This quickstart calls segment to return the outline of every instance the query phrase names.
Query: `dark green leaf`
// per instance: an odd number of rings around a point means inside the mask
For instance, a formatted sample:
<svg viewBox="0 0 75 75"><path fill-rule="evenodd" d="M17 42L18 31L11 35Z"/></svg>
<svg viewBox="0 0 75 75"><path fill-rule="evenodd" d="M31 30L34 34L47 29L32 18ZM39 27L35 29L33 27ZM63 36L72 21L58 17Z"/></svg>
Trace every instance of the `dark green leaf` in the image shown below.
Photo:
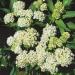
<svg viewBox="0 0 75 75"><path fill-rule="evenodd" d="M10 75L17 75L18 69L16 66L13 66L12 71L11 69Z"/></svg>
<svg viewBox="0 0 75 75"><path fill-rule="evenodd" d="M65 6L69 6L71 4L72 0L63 0L64 7Z"/></svg>
<svg viewBox="0 0 75 75"><path fill-rule="evenodd" d="M53 1L51 0L47 0L49 11L51 11L52 12L54 8Z"/></svg>
<svg viewBox="0 0 75 75"><path fill-rule="evenodd" d="M2 11L6 13L9 13L11 11L8 9L4 8L0 8L0 11Z"/></svg>
<svg viewBox="0 0 75 75"><path fill-rule="evenodd" d="M68 22L67 25L69 28L69 29L74 30L75 30L75 23L71 22Z"/></svg>
<svg viewBox="0 0 75 75"><path fill-rule="evenodd" d="M68 18L70 18L75 17L75 11L67 11L66 14L63 15L63 19Z"/></svg>

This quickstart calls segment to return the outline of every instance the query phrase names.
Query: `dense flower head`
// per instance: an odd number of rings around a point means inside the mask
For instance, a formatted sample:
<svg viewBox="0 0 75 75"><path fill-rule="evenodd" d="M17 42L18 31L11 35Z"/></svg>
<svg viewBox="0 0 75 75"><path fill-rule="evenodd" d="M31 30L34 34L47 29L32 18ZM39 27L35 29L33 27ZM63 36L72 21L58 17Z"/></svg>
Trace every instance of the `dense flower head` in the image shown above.
<svg viewBox="0 0 75 75"><path fill-rule="evenodd" d="M32 19L27 19L29 18L21 17L23 18L19 18L17 22L17 25L20 27L29 27L31 25L32 21Z"/></svg>
<svg viewBox="0 0 75 75"><path fill-rule="evenodd" d="M26 28L26 32L23 40L23 45L28 48L33 47L35 45L37 45L38 41L37 43L37 39L39 35L36 29L32 28L28 28L27 30Z"/></svg>
<svg viewBox="0 0 75 75"><path fill-rule="evenodd" d="M14 2L13 6L14 12L19 12L17 11L21 10L25 8L25 3L22 1L18 1Z"/></svg>
<svg viewBox="0 0 75 75"><path fill-rule="evenodd" d="M26 51L25 50L19 54L16 58L16 65L21 68L25 68L23 67L27 66L28 62L28 56Z"/></svg>
<svg viewBox="0 0 75 75"><path fill-rule="evenodd" d="M33 15L33 11L30 9L24 10L22 9L18 11L16 15L21 17L25 17L26 18L31 19Z"/></svg>
<svg viewBox="0 0 75 75"><path fill-rule="evenodd" d="M37 55L36 51L32 50L30 50L30 52L28 54L28 62L33 68L37 63Z"/></svg>
<svg viewBox="0 0 75 75"><path fill-rule="evenodd" d="M12 23L13 23L15 19L14 18L14 14L13 13L9 13L5 15L4 18L4 22L5 24Z"/></svg>
<svg viewBox="0 0 75 75"><path fill-rule="evenodd" d="M43 12L39 11L34 11L34 14L33 19L36 19L43 22L45 20L45 16Z"/></svg>
<svg viewBox="0 0 75 75"><path fill-rule="evenodd" d="M55 58L54 54L48 53L47 54L46 62L41 66L41 71L48 71L52 74L56 73L58 70L57 66L57 62Z"/></svg>
<svg viewBox="0 0 75 75"><path fill-rule="evenodd" d="M69 67L67 66L71 64L73 59L74 59L74 55L69 48L65 47L66 48L57 48L55 51L55 57L57 61L57 63L63 67L66 66L67 67Z"/></svg>
<svg viewBox="0 0 75 75"><path fill-rule="evenodd" d="M47 10L47 5L48 4L44 3L40 6L40 10L43 11Z"/></svg>
<svg viewBox="0 0 75 75"><path fill-rule="evenodd" d="M11 36L7 38L7 44L10 46L13 44L14 38Z"/></svg>

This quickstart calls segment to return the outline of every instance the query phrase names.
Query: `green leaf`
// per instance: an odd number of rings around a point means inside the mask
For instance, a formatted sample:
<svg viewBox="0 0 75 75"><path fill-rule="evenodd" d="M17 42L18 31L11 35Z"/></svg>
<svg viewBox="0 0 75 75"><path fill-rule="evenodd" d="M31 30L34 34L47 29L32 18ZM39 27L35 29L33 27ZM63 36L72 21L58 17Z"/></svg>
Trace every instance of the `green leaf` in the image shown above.
<svg viewBox="0 0 75 75"><path fill-rule="evenodd" d="M63 19L68 18L70 18L75 17L75 11L67 11L66 14L63 15Z"/></svg>
<svg viewBox="0 0 75 75"><path fill-rule="evenodd" d="M55 22L59 29L61 33L61 34L65 31L69 31L69 29L68 29L63 21L64 20L58 19L60 20L56 20Z"/></svg>
<svg viewBox="0 0 75 75"><path fill-rule="evenodd" d="M8 9L4 8L0 8L0 11L2 11L6 13L9 13L11 11Z"/></svg>
<svg viewBox="0 0 75 75"><path fill-rule="evenodd" d="M66 46L71 49L75 49L75 43L69 43L71 44L67 44Z"/></svg>
<svg viewBox="0 0 75 75"><path fill-rule="evenodd" d="M13 66L12 71L11 69L10 75L17 75L18 69L16 66Z"/></svg>
<svg viewBox="0 0 75 75"><path fill-rule="evenodd" d="M53 2L52 0L47 0L49 11L53 12L54 7Z"/></svg>
<svg viewBox="0 0 75 75"><path fill-rule="evenodd" d="M65 6L69 6L71 4L72 0L63 0L64 7Z"/></svg>
<svg viewBox="0 0 75 75"><path fill-rule="evenodd" d="M71 22L68 22L67 25L69 28L69 29L74 30L75 30L75 23Z"/></svg>

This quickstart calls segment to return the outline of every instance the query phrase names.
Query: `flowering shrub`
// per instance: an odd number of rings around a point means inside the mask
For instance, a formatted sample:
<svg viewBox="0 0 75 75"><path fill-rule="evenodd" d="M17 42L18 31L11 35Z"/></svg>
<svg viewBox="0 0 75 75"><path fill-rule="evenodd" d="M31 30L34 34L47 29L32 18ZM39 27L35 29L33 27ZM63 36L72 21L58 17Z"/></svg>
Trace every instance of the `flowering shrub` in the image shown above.
<svg viewBox="0 0 75 75"><path fill-rule="evenodd" d="M12 11L6 14L5 13L4 19L4 23L10 27L12 27L17 31L14 34L9 36L6 41L7 45L8 45L7 48L9 48L11 52L15 54L15 60L13 60L13 64L11 65L15 66L16 69L14 71L15 71L17 72L17 70L21 69L25 69L25 73L28 75L31 74L31 69L33 73L35 69L37 75L39 75L39 71L44 72L44 73L47 72L47 74L52 75L64 75L63 72L60 71L60 68L68 68L72 63L73 65L74 57L74 52L71 50L75 49L75 47L73 47L75 43L72 46L72 42L71 37L72 36L71 31L74 30L75 26L74 25L72 22L69 22L65 24L65 22L64 20L71 17L75 17L75 12L73 11L67 11L67 9L66 9L70 4L72 0L63 0L63 2L59 0L56 1L55 3L51 0L40 0L34 1L27 9L26 7L26 3L22 1L18 1L18 0L14 2L13 3L11 10L12 8ZM15 72L14 73L13 71L13 68L10 74L11 75L16 75L15 74ZM67 72L66 75L68 74ZM72 27L74 26L74 28Z"/></svg>

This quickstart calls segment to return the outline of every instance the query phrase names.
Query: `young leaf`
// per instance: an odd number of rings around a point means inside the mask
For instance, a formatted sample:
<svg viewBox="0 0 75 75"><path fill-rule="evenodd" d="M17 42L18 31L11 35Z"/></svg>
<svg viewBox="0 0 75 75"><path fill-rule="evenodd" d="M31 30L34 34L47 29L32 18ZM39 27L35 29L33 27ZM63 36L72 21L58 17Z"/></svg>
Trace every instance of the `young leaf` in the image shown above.
<svg viewBox="0 0 75 75"><path fill-rule="evenodd" d="M53 12L54 7L53 2L52 0L47 0L49 11Z"/></svg>
<svg viewBox="0 0 75 75"><path fill-rule="evenodd" d="M75 23L71 22L68 22L67 25L69 28L69 29L74 30L75 30Z"/></svg>
<svg viewBox="0 0 75 75"><path fill-rule="evenodd" d="M68 18L70 18L75 17L75 11L67 11L66 14L63 15L63 19Z"/></svg>
<svg viewBox="0 0 75 75"><path fill-rule="evenodd" d="M65 31L69 31L69 29L68 29L63 21L64 20L58 19L60 20L56 20L55 22L58 27L60 30L61 34Z"/></svg>
<svg viewBox="0 0 75 75"><path fill-rule="evenodd" d="M63 0L64 7L65 6L69 6L71 4L72 0Z"/></svg>

